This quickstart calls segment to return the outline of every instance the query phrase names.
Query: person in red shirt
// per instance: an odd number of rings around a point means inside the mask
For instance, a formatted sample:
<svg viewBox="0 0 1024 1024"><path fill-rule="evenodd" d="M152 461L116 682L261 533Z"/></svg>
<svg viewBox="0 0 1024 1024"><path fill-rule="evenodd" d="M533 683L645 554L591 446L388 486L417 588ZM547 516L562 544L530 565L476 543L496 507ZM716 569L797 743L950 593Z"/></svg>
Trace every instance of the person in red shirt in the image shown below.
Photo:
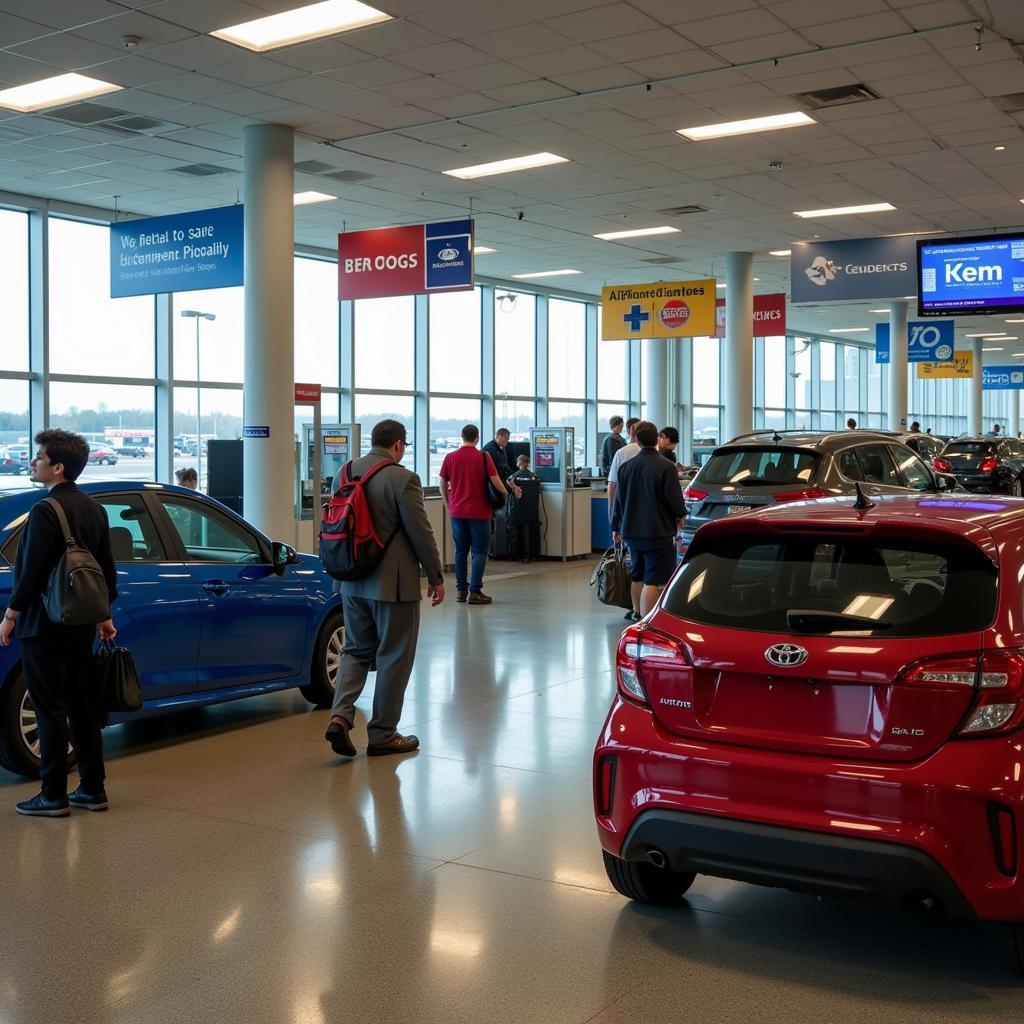
<svg viewBox="0 0 1024 1024"><path fill-rule="evenodd" d="M461 430L462 446L445 457L440 470L440 491L449 513L455 547L455 562L457 602L478 605L492 604L492 598L482 592L483 576L490 544L490 523L493 513L487 492L488 481L503 493L508 493L489 454L478 450L479 430L475 425L469 424ZM468 559L472 550L471 572L467 578Z"/></svg>

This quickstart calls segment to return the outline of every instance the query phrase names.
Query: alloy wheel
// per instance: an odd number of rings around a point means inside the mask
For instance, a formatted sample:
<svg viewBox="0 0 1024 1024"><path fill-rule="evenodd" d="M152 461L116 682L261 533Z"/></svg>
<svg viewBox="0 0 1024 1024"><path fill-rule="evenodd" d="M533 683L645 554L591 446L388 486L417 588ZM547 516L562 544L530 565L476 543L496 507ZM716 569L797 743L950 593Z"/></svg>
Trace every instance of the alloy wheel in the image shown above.
<svg viewBox="0 0 1024 1024"><path fill-rule="evenodd" d="M325 677L331 689L335 689L337 685L337 679L345 637L343 625L339 625L331 634L325 647Z"/></svg>
<svg viewBox="0 0 1024 1024"><path fill-rule="evenodd" d="M39 731L37 717L29 695L26 691L23 696L19 710L19 731L25 747L35 758L39 758L40 750Z"/></svg>

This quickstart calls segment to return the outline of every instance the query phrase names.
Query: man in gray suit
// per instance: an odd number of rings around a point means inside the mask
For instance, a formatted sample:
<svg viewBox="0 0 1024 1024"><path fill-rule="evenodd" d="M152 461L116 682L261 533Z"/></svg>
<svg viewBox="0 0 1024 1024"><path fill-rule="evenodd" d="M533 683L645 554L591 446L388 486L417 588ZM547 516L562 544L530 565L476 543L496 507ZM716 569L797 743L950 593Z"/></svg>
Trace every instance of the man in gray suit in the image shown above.
<svg viewBox="0 0 1024 1024"><path fill-rule="evenodd" d="M381 462L390 462L366 483L365 496L376 532L387 547L380 565L365 579L340 583L346 637L339 668L331 721L325 735L335 753L352 758L357 753L349 735L355 717L355 704L364 688L369 670L376 668L377 676L368 734L368 756L406 753L419 747L417 736L400 734L397 729L414 660L419 626L421 591L419 567L423 565L431 606L438 606L444 599L443 570L435 539L425 511L420 478L399 464L407 446L405 425L394 420L384 420L373 426L370 454L354 460L349 474L358 479Z"/></svg>

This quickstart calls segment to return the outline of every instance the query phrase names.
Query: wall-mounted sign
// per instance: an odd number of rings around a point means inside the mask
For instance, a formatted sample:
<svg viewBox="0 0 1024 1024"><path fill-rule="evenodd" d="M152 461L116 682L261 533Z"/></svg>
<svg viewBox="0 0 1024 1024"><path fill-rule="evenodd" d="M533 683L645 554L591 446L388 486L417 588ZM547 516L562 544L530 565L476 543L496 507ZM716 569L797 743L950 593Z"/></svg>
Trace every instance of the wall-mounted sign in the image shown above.
<svg viewBox="0 0 1024 1024"><path fill-rule="evenodd" d="M935 362L950 362L954 357L954 324L952 320L913 322L908 323L908 363ZM880 322L876 327L876 362L882 362L878 354L884 351L886 355L885 362L890 362L890 324Z"/></svg>
<svg viewBox="0 0 1024 1024"><path fill-rule="evenodd" d="M244 285L244 207L237 205L154 218L127 221L109 225L111 298L239 286Z"/></svg>
<svg viewBox="0 0 1024 1024"><path fill-rule="evenodd" d="M982 390L1024 390L1024 367L1013 365L1006 365L1002 366L983 366Z"/></svg>
<svg viewBox="0 0 1024 1024"><path fill-rule="evenodd" d="M332 433L323 435L323 450L325 455L341 455L347 458L349 454L349 437L347 433Z"/></svg>
<svg viewBox="0 0 1024 1024"><path fill-rule="evenodd" d="M322 385L318 383L294 383L294 401L298 404L317 404L321 402L322 394Z"/></svg>
<svg viewBox="0 0 1024 1024"><path fill-rule="evenodd" d="M758 337L784 335L786 331L786 296L782 293L753 296L753 336ZM719 297L716 301L716 337L724 338L726 333L726 300Z"/></svg>
<svg viewBox="0 0 1024 1024"><path fill-rule="evenodd" d="M545 435L535 434L533 438L534 446L534 467L547 468L558 466L557 454L559 450L560 440L559 435Z"/></svg>
<svg viewBox="0 0 1024 1024"><path fill-rule="evenodd" d="M473 244L474 222L470 220L425 224L342 233L338 237L339 300L404 295L438 291L468 290L473 287Z"/></svg>
<svg viewBox="0 0 1024 1024"><path fill-rule="evenodd" d="M867 299L902 298L915 294L917 286L915 238L909 236L803 243L791 247L791 301L795 303L843 301Z"/></svg>
<svg viewBox="0 0 1024 1024"><path fill-rule="evenodd" d="M683 281L607 287L602 289L602 337L607 340L637 338L666 338L715 336L715 280Z"/></svg>
<svg viewBox="0 0 1024 1024"><path fill-rule="evenodd" d="M917 374L917 379L968 379L974 377L973 353L969 350L959 350L955 352L953 362L920 362L916 364Z"/></svg>
<svg viewBox="0 0 1024 1024"><path fill-rule="evenodd" d="M253 425L251 426L243 426L243 438L269 438L270 434L270 427L265 425Z"/></svg>

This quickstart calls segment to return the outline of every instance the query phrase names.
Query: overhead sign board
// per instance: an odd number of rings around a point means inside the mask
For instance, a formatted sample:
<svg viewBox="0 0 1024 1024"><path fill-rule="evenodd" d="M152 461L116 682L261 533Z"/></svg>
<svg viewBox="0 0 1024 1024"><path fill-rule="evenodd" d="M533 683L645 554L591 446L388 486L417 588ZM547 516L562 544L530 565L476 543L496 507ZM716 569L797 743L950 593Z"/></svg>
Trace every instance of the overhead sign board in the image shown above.
<svg viewBox="0 0 1024 1024"><path fill-rule="evenodd" d="M338 237L339 299L369 298L472 289L474 276L473 253L474 222L470 220L425 224L342 233Z"/></svg>
<svg viewBox="0 0 1024 1024"><path fill-rule="evenodd" d="M919 241L918 248L920 283L919 314L923 316L1016 312L1024 310L1024 235L1017 232L1012 234Z"/></svg>
<svg viewBox="0 0 1024 1024"><path fill-rule="evenodd" d="M715 280L682 281L606 287L602 289L602 335L604 339L703 337L715 336Z"/></svg>
<svg viewBox="0 0 1024 1024"><path fill-rule="evenodd" d="M322 385L318 383L300 383L296 382L294 385L294 401L298 404L316 404L321 402L322 396Z"/></svg>
<svg viewBox="0 0 1024 1024"><path fill-rule="evenodd" d="M903 298L916 293L916 240L910 236L803 243L792 247L791 260L791 301L795 303L845 301L870 299Z"/></svg>
<svg viewBox="0 0 1024 1024"><path fill-rule="evenodd" d="M940 363L934 362L920 362L916 364L916 374L918 379L971 379L974 375L974 368L973 353L969 350L959 350L955 352L953 361Z"/></svg>
<svg viewBox="0 0 1024 1024"><path fill-rule="evenodd" d="M1013 365L1005 365L1003 366L983 366L982 390L1024 390L1024 367Z"/></svg>
<svg viewBox="0 0 1024 1024"><path fill-rule="evenodd" d="M935 362L950 362L954 357L954 321L908 322L908 363ZM876 362L890 362L890 324L880 322L876 327ZM884 352L887 357L883 360L879 358L879 352Z"/></svg>
<svg viewBox="0 0 1024 1024"><path fill-rule="evenodd" d="M753 296L753 317L752 330L755 337L784 335L786 331L786 296L782 293ZM724 338L726 331L726 300L719 297L716 301L716 337Z"/></svg>
<svg viewBox="0 0 1024 1024"><path fill-rule="evenodd" d="M244 284L244 206L237 205L154 218L141 219L111 224L109 231L110 257L110 292L111 298L240 286Z"/></svg>

